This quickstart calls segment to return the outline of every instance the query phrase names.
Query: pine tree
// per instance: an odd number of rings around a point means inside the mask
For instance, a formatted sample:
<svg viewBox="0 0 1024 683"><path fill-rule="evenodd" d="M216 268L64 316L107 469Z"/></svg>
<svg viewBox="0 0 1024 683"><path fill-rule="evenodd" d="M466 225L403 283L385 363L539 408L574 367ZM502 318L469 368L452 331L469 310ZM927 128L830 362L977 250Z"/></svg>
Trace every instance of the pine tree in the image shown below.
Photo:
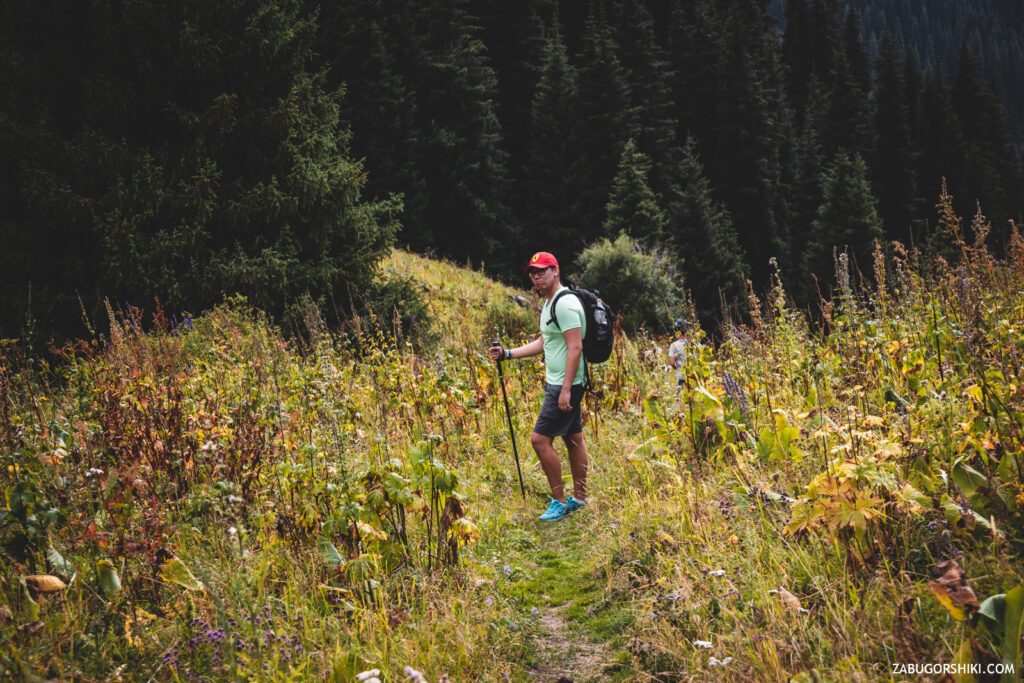
<svg viewBox="0 0 1024 683"><path fill-rule="evenodd" d="M769 278L769 259L774 256L784 264L788 262L790 243L787 235L788 209L783 191L783 159L791 159L791 118L788 110L773 30L760 2L753 0L731 0L718 10L725 13L719 17L724 59L717 75L718 90L713 99L701 104L714 110L714 122L698 140L707 175L729 211L757 286L767 285Z"/></svg>
<svg viewBox="0 0 1024 683"><path fill-rule="evenodd" d="M909 118L903 71L896 48L890 35L886 33L883 37L877 68L876 121L877 147L872 171L876 196L879 200L879 213L889 238L906 241L915 214L914 203L916 192L913 169L915 164L910 137Z"/></svg>
<svg viewBox="0 0 1024 683"><path fill-rule="evenodd" d="M508 155L509 176L512 188L510 194L512 207L518 215L523 215L526 189L524 183L531 115L531 101L541 73L546 42L544 22L541 15L551 11L550 0L520 0L514 3L503 0L472 0L470 10L473 16L479 17L484 30L482 38L487 47L488 59L497 76L497 112L501 125L504 149Z"/></svg>
<svg viewBox="0 0 1024 683"><path fill-rule="evenodd" d="M637 147L652 159L650 182L655 194L664 199L677 191L671 179L679 154L676 133L678 124L673 113L671 78L667 58L657 41L651 16L639 0L625 0L619 22L618 42L621 61L629 80L631 97L631 129L635 131Z"/></svg>
<svg viewBox="0 0 1024 683"><path fill-rule="evenodd" d="M604 222L605 208L621 154L626 142L634 133L630 125L630 93L625 72L617 56L617 46L603 15L592 13L588 19L583 41L583 51L579 58L579 117L575 145L579 154L570 181L573 185L576 201L573 211L582 235L591 234Z"/></svg>
<svg viewBox="0 0 1024 683"><path fill-rule="evenodd" d="M920 119L918 145L920 152L917 167L919 191L925 198L937 198L940 193L942 178L946 179L949 188L956 198L964 184L963 175L966 169L964 144L960 124L953 107L951 96L940 67L936 67L925 80L921 98L921 111L928 113Z"/></svg>
<svg viewBox="0 0 1024 683"><path fill-rule="evenodd" d="M884 237L880 219L867 177L866 165L859 155L840 151L834 156L823 175L822 190L822 201L815 218L804 255L804 270L809 279L811 273L816 274L820 282L830 282L834 272L833 249L840 252L849 247L853 263L862 271L867 272L873 242Z"/></svg>
<svg viewBox="0 0 1024 683"><path fill-rule="evenodd" d="M821 202L821 185L827 154L823 147L821 130L823 113L832 110L829 96L824 93L824 86L814 75L808 88L808 102L801 131L796 143L796 164L791 217L791 231L794 256L799 257L806 246ZM808 301L814 292L807 288L812 284L801 278L794 282L796 294L805 294Z"/></svg>
<svg viewBox="0 0 1024 683"><path fill-rule="evenodd" d="M991 238L997 244L1003 244L1008 236L1007 219L1020 210L1020 197L1024 195L1024 184L1021 180L1019 160L1012 147L1005 112L993 92L979 81L973 56L964 46L961 50L953 91L953 103L960 123L965 146L965 163L963 183L957 202L960 215L973 215L976 202L980 202L993 224Z"/></svg>
<svg viewBox="0 0 1024 683"><path fill-rule="evenodd" d="M581 227L574 219L572 209L575 199L568 181L577 155L573 142L578 112L578 93L577 74L568 57L559 28L556 23L545 47L541 73L532 101L529 137L529 151L526 170L525 240L528 249L548 245L553 253L569 255L578 253L584 242Z"/></svg>
<svg viewBox="0 0 1024 683"><path fill-rule="evenodd" d="M720 301L737 302L743 299L746 271L739 242L728 213L714 198L711 186L704 174L697 154L694 140L689 138L681 154L679 178L683 194L673 234L669 235L684 271L687 284L691 290L703 325L709 330L719 309Z"/></svg>
<svg viewBox="0 0 1024 683"><path fill-rule="evenodd" d="M495 73L487 62L485 46L479 38L479 27L465 9L465 1L432 0L421 5L418 30L421 67L417 84L420 122L423 138L419 163L427 183L427 197L424 209L424 224L429 227L432 245L443 254L459 259L481 259L496 269L508 265L511 258L509 246L518 242L518 228L507 203L507 155L502 149L501 129L496 110L497 83Z"/></svg>
<svg viewBox="0 0 1024 683"><path fill-rule="evenodd" d="M870 79L867 58L860 40L860 23L856 12L851 8L847 14L843 30L843 49L838 52L831 84L827 113L823 122L824 128L822 144L825 152L830 156L840 149L856 152L867 158L873 151L873 139L870 97Z"/></svg>
<svg viewBox="0 0 1024 683"><path fill-rule="evenodd" d="M78 317L76 287L92 313L104 295L148 306L157 296L171 310L203 310L229 292L242 292L254 304L276 315L286 314L291 304L307 293L330 310L329 298L344 301L348 290L366 288L393 239L395 202L368 203L360 197L366 173L348 153L352 137L341 123L341 94L328 88L322 71L312 68L316 22L297 1L191 2L174 5L146 1L129 4L95 1L61 31L33 32L51 16L43 6L26 7L18 19L28 29L14 49L38 70L18 85L39 108L27 119L16 109L5 110L2 136L20 155L14 198L17 230L46 249L30 249L19 267L23 282L33 281L33 298L55 308L35 313L46 322L72 329L69 319ZM75 58L54 65L51 50L74 46ZM55 262L72 265L76 282L53 270Z"/></svg>
<svg viewBox="0 0 1024 683"><path fill-rule="evenodd" d="M364 159L367 175L366 193L372 197L385 197L392 193L401 194L404 206L402 227L398 237L402 243L415 249L424 249L431 244L430 227L423 224L426 195L424 172L419 166L421 132L419 128L417 95L410 78L415 68L407 47L413 39L413 26L408 16L412 9L402 0L394 0L384 3L373 0L353 0L327 7L318 34L317 49L328 71L329 84L334 88L344 88L346 105L343 111L345 122L353 129L352 150L354 156Z"/></svg>
<svg viewBox="0 0 1024 683"><path fill-rule="evenodd" d="M650 159L639 149L631 138L626 144L621 155L618 172L612 184L611 194L606 209L607 217L603 225L604 235L613 238L623 232L649 248L660 245L664 237L666 219L647 180L650 167Z"/></svg>
<svg viewBox="0 0 1024 683"><path fill-rule="evenodd" d="M692 3L681 3L675 6L672 13L672 23L669 35L669 59L675 115L681 132L688 135L709 134L715 126L717 103L721 86L720 79L724 70L723 59L725 50L720 21L714 3L701 1Z"/></svg>
<svg viewBox="0 0 1024 683"><path fill-rule="evenodd" d="M808 86L813 73L821 80L827 80L834 70L839 33L837 23L837 8L835 0L788 0L786 7L787 21L782 44L782 61L788 68L788 91L791 103L797 114L797 120L801 122L808 98Z"/></svg>

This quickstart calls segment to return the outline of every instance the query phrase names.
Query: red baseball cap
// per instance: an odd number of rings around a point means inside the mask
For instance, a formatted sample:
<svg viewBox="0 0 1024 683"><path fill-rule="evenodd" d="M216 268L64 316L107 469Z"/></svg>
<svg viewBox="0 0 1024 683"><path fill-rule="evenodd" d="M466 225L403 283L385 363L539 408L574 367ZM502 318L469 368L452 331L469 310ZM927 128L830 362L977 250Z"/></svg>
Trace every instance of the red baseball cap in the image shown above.
<svg viewBox="0 0 1024 683"><path fill-rule="evenodd" d="M524 270L528 270L532 268L537 268L558 267L557 259L550 252L536 252L530 259L529 263L524 268Z"/></svg>

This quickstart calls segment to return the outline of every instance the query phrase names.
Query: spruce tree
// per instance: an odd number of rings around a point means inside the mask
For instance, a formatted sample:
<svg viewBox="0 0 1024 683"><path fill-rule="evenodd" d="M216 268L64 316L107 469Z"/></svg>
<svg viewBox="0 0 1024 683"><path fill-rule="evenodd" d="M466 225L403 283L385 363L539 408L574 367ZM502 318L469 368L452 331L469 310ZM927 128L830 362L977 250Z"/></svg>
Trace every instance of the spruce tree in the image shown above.
<svg viewBox="0 0 1024 683"><path fill-rule="evenodd" d="M327 87L323 71L312 68L316 22L297 1L187 2L173 6L147 0L127 5L97 0L71 14L59 30L52 30L46 6L25 6L16 18L23 30L8 54L31 66L17 84L20 102L32 102L32 112L13 105L0 116L5 149L15 149L19 160L11 194L14 233L32 237L19 248L25 261L13 265L21 282L32 283L33 301L49 308L34 310L40 321L74 331L80 293L90 315L99 308L102 296L147 306L157 297L169 309L199 311L231 292L244 293L252 303L278 316L307 293L331 312L332 297L342 307L349 291L365 288L392 241L397 202L368 203L361 198L366 172L349 154L351 136L341 123L341 93ZM24 301L20 292L15 300L4 297L4 321L22 318L7 313ZM74 47L75 57L55 63L51 56Z"/></svg>
<svg viewBox="0 0 1024 683"><path fill-rule="evenodd" d="M824 92L824 85L814 76L808 87L808 103L800 133L796 141L796 164L791 217L791 234L795 257L799 258L806 247L818 209L821 204L821 185L827 153L823 147L821 131L823 112L831 111L830 97ZM806 279L801 278L795 282L794 294L804 294L809 299L813 293Z"/></svg>
<svg viewBox="0 0 1024 683"><path fill-rule="evenodd" d="M991 238L998 244L1004 243L1009 234L1007 220L1020 210L1020 198L1024 193L1024 185L1021 181L1019 159L1012 146L1006 114L992 90L980 82L972 53L964 46L961 51L953 88L953 103L960 123L965 146L965 163L963 183L957 202L960 215L974 215L975 202L980 202L993 227Z"/></svg>
<svg viewBox="0 0 1024 683"><path fill-rule="evenodd" d="M583 40L583 49L579 59L579 115L575 145L579 155L570 180L576 199L573 212L582 234L591 234L604 222L605 208L623 147L634 132L630 124L630 93L625 72L617 56L617 45L602 13L590 13Z"/></svg>
<svg viewBox="0 0 1024 683"><path fill-rule="evenodd" d="M904 57L904 87L908 117L908 126L912 161L911 172L913 176L915 192L912 204L912 217L915 224L921 224L924 216L930 213L929 207L933 204L929 197L924 196L917 171L920 166L920 157L924 152L921 143L923 120L929 115L921 111L921 105L923 90L923 75L915 53L908 49Z"/></svg>
<svg viewBox="0 0 1024 683"><path fill-rule="evenodd" d="M920 118L917 144L920 151L917 166L919 193L926 199L939 197L942 179L946 179L949 190L959 199L959 193L964 186L964 173L966 169L964 142L960 124L952 104L951 94L940 67L936 67L925 79L921 97L921 111L928 114ZM925 240L929 235L922 235Z"/></svg>
<svg viewBox="0 0 1024 683"><path fill-rule="evenodd" d="M524 210L524 239L528 249L548 245L555 254L564 254L569 258L580 250L584 242L582 227L574 218L572 208L575 200L569 180L577 154L574 143L576 123L578 119L578 88L576 71L570 61L557 23L553 28L544 51L540 77L532 99L527 162L525 177L527 200Z"/></svg>
<svg viewBox="0 0 1024 683"><path fill-rule="evenodd" d="M790 243L787 235L788 211L783 185L784 159L791 159L791 118L788 109L773 30L760 2L753 0L732 0L718 6L724 59L716 79L718 89L712 101L699 104L714 109L714 122L698 140L707 175L725 203L744 249L756 286L768 285L770 271L769 259L774 256L784 264L788 262Z"/></svg>
<svg viewBox="0 0 1024 683"><path fill-rule="evenodd" d="M672 181L672 175L677 164L679 152L676 136L677 123L673 110L671 78L667 57L657 41L652 17L639 0L624 0L618 31L619 54L630 84L631 104L631 129L635 131L637 147L651 158L652 164L650 183L656 194L664 200L677 191Z"/></svg>
<svg viewBox="0 0 1024 683"><path fill-rule="evenodd" d="M660 246L664 236L666 219L648 182L650 159L639 150L631 138L626 144L621 155L618 172L612 184L611 194L606 209L607 216L603 225L604 235L613 238L623 232L648 247Z"/></svg>
<svg viewBox="0 0 1024 683"><path fill-rule="evenodd" d="M738 238L733 228L729 214L714 198L711 186L705 175L697 154L694 140L690 137L682 150L679 177L682 193L678 217L669 236L684 272L686 281L692 292L702 324L709 330L720 308L720 300L730 303L743 301L745 279L747 272Z"/></svg>
<svg viewBox="0 0 1024 683"><path fill-rule="evenodd" d="M870 80L867 58L860 39L860 27L858 15L851 7L847 14L843 30L843 46L837 55L829 95L829 107L823 123L823 149L830 156L840 149L857 152L868 159L873 149L873 127L870 96Z"/></svg>
<svg viewBox="0 0 1024 683"><path fill-rule="evenodd" d="M682 133L688 135L704 135L712 130L716 121L716 105L721 84L720 80L723 70L724 46L720 20L714 3L701 0L693 3L680 3L674 7L668 45L670 69L676 120Z"/></svg>
<svg viewBox="0 0 1024 683"><path fill-rule="evenodd" d="M431 244L428 227L423 222L426 194L425 170L419 167L421 132L419 128L414 62L407 46L413 41L412 9L405 0L394 0L384 3L373 0L352 0L326 7L318 34L317 49L328 72L331 87L344 89L346 106L343 111L344 120L353 129L352 153L364 161L367 173L366 193L372 197L385 197L392 193L401 194L404 206L402 225L398 238L401 243L415 249L424 249Z"/></svg>
<svg viewBox="0 0 1024 683"><path fill-rule="evenodd" d="M807 104L812 73L822 80L827 80L834 71L839 32L837 22L837 9L835 0L788 0L786 7L787 20L782 43L782 60L788 69L788 91L791 103L800 122Z"/></svg>
<svg viewBox="0 0 1024 683"><path fill-rule="evenodd" d="M811 273L817 275L820 282L830 282L834 273L833 250L842 251L849 248L853 261L862 272L869 271L870 255L874 241L884 237L883 229L867 176L866 165L859 155L840 151L832 159L823 175L822 190L822 201L812 226L803 259L805 275L809 280Z"/></svg>
<svg viewBox="0 0 1024 683"><path fill-rule="evenodd" d="M459 259L483 260L497 269L508 265L511 258L509 246L518 242L518 228L507 203L507 155L502 148L501 129L496 110L497 84L495 73L488 63L475 18L467 13L464 0L432 0L421 5L417 31L421 62L417 82L419 125L423 137L419 162L427 183L423 222L430 229L431 245L443 254Z"/></svg>
<svg viewBox="0 0 1024 683"><path fill-rule="evenodd" d="M544 22L541 15L551 11L550 0L521 0L514 2L503 0L472 0L469 11L480 20L483 30L482 40L486 43L488 60L497 77L497 113L501 124L503 148L508 154L509 177L511 185L510 202L517 215L523 216L526 189L524 183L531 118L531 101L541 73L546 42Z"/></svg>
<svg viewBox="0 0 1024 683"><path fill-rule="evenodd" d="M879 200L879 213L889 238L906 241L915 215L914 204L916 193L914 171L915 162L911 144L909 118L902 65L891 37L887 32L883 38L877 66L876 115L877 148L875 152L872 174L874 181L875 193Z"/></svg>

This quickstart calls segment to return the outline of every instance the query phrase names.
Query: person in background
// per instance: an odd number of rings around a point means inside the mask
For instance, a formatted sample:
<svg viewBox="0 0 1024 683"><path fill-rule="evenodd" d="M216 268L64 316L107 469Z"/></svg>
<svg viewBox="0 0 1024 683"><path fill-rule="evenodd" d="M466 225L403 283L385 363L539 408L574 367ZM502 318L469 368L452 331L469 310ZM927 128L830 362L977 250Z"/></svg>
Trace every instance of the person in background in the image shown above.
<svg viewBox="0 0 1024 683"><path fill-rule="evenodd" d="M684 365L689 351L690 341L688 334L691 326L687 320L681 318L674 320L675 339L670 345L668 351L669 364L676 372L677 385L683 384L685 379L685 374Z"/></svg>

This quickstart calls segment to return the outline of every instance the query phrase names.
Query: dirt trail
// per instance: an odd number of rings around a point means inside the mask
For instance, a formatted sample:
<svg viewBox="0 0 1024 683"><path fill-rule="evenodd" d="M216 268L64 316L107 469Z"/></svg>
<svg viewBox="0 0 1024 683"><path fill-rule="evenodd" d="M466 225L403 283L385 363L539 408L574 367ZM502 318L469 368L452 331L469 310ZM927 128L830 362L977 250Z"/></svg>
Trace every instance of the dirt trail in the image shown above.
<svg viewBox="0 0 1024 683"><path fill-rule="evenodd" d="M606 680L602 673L605 656L604 648L600 645L591 643L581 637L570 638L572 631L562 616L560 607L552 607L542 612L540 619L542 632L538 643L544 663L532 672L537 683L581 683Z"/></svg>

